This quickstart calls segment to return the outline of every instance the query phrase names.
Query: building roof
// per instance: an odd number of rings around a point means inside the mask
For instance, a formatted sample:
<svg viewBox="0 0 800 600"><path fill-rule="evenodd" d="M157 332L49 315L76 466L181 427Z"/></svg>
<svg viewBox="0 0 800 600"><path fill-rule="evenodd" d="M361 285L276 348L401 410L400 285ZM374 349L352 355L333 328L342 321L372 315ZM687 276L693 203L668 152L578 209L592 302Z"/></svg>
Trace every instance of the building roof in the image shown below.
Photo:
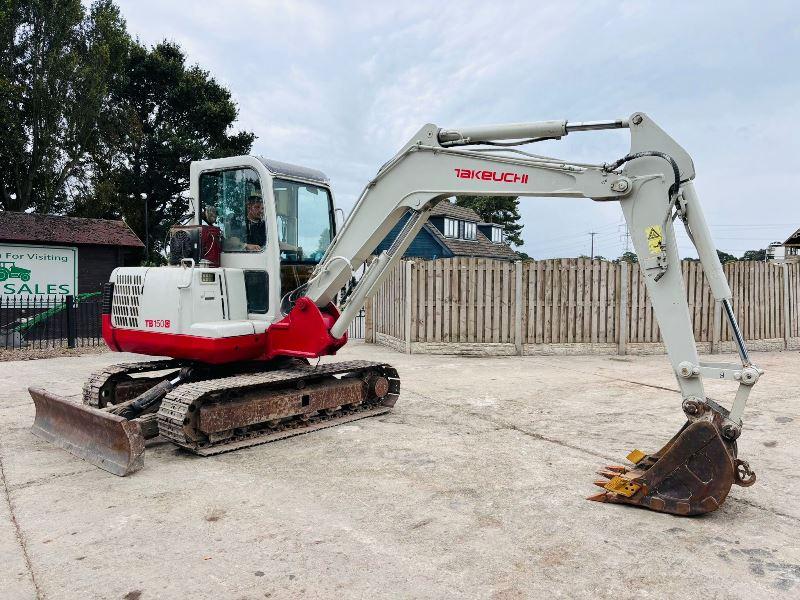
<svg viewBox="0 0 800 600"><path fill-rule="evenodd" d="M464 240L445 237L437 227L427 223L426 227L442 245L446 246L455 256L471 256L507 260L518 260L519 256L505 243L493 243L477 227L476 240ZM445 217L480 223L482 218L472 209L454 204L445 199L435 206L431 213L431 217Z"/></svg>
<svg viewBox="0 0 800 600"><path fill-rule="evenodd" d="M481 217L473 210L467 207L461 206L451 203L448 199L444 199L437 204L432 210L429 217L447 217L475 222L477 223L481 221Z"/></svg>
<svg viewBox="0 0 800 600"><path fill-rule="evenodd" d="M786 246L800 246L800 228L791 235L787 238L783 245Z"/></svg>
<svg viewBox="0 0 800 600"><path fill-rule="evenodd" d="M0 240L20 243L41 242L54 244L105 245L141 248L145 246L124 221L118 220L95 219L14 212L0 212Z"/></svg>

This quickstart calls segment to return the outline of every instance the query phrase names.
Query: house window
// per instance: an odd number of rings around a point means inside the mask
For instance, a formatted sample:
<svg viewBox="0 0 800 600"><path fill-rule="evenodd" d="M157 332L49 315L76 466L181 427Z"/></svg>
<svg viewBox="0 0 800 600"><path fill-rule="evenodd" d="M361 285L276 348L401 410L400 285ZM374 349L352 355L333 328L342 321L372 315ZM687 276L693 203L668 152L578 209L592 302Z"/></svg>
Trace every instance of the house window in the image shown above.
<svg viewBox="0 0 800 600"><path fill-rule="evenodd" d="M444 235L447 237L468 240L477 240L477 223L449 218L444 218Z"/></svg>
<svg viewBox="0 0 800 600"><path fill-rule="evenodd" d="M459 223L456 219L444 218L444 233L446 237L456 238L459 237Z"/></svg>
<svg viewBox="0 0 800 600"><path fill-rule="evenodd" d="M476 224L472 222L462 221L462 238L466 240L476 240Z"/></svg>
<svg viewBox="0 0 800 600"><path fill-rule="evenodd" d="M503 243L503 231L501 227L491 227L491 241L494 243Z"/></svg>

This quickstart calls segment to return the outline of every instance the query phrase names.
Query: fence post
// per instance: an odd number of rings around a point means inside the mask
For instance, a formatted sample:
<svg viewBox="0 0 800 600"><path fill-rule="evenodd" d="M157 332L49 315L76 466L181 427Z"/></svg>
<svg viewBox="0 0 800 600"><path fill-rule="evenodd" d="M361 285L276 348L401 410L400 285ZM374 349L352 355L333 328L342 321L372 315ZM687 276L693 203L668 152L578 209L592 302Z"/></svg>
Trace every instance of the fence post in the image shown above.
<svg viewBox="0 0 800 600"><path fill-rule="evenodd" d="M710 350L710 354L720 353L721 330L722 326L722 315L721 302L713 298L714 304L712 326L712 336Z"/></svg>
<svg viewBox="0 0 800 600"><path fill-rule="evenodd" d="M74 301L74 297L71 295L67 295L66 298L65 308L66 312L66 332L67 334L68 348L75 348L75 327L73 311Z"/></svg>
<svg viewBox="0 0 800 600"><path fill-rule="evenodd" d="M791 331L790 306L790 293L788 263L782 263L783 287L783 310L784 330L783 334L784 340L784 349L788 349Z"/></svg>
<svg viewBox="0 0 800 600"><path fill-rule="evenodd" d="M523 355L523 339L522 316L522 292L523 270L523 265L522 261L515 261L515 295L514 336L516 355Z"/></svg>
<svg viewBox="0 0 800 600"><path fill-rule="evenodd" d="M365 302L364 338L365 343L374 343L375 339L374 332L374 302L373 298L368 298Z"/></svg>
<svg viewBox="0 0 800 600"><path fill-rule="evenodd" d="M405 352L411 355L412 349L411 331L412 329L412 301L413 297L412 290L412 269L413 261L406 261L404 264L404 324Z"/></svg>
<svg viewBox="0 0 800 600"><path fill-rule="evenodd" d="M626 355L626 346L628 335L628 274L629 266L627 261L621 259L620 264L620 289L617 301L618 314L617 325L618 355Z"/></svg>

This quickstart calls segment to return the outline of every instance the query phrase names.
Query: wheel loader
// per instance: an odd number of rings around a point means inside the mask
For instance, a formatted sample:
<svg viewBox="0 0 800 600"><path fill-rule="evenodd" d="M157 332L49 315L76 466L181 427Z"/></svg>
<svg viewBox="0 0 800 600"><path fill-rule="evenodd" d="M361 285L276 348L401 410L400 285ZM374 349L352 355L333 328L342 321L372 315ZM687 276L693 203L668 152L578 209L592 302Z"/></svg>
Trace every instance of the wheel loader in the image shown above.
<svg viewBox="0 0 800 600"><path fill-rule="evenodd" d="M733 484L751 485L756 476L736 452L747 395L764 371L752 364L731 307L731 295L693 184L695 169L688 153L643 112L628 118L593 122L550 121L448 129L429 124L421 128L369 181L347 220L339 228L328 178L319 171L250 155L192 162L190 170L190 191L195 211L193 223L171 229L170 266L116 268L103 290L102 331L109 349L166 358L110 366L92 375L85 385L82 405L41 389L29 389L37 408L33 433L116 475L127 475L143 467L145 439L159 435L196 454L211 455L280 439L388 412L398 399L400 386L397 370L385 363L358 361L314 365L317 358L335 354L347 341L348 325L417 235L437 202L454 195L503 195L515 197L580 197L621 206L679 387L687 423L663 448L653 453L631 452L628 466L612 465L600 471L602 491L589 499L684 515L704 514L721 506ZM740 363L704 363L697 357L674 231L675 219L681 220L696 248L712 292L726 316L740 356ZM524 151L522 146L575 133L627 128L631 142L630 152L620 159L600 164L567 161ZM705 396L704 378L728 381L739 388L728 408ZM341 308L336 299L355 271L370 262ZM402 221L391 247L369 260L381 241Z"/></svg>

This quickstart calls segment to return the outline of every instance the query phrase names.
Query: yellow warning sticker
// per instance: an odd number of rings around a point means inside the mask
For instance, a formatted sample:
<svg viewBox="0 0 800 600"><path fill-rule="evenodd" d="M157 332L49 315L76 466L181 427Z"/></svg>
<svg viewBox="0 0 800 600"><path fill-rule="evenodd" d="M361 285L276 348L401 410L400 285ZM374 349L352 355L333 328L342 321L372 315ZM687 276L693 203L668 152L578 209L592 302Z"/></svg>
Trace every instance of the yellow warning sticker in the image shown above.
<svg viewBox="0 0 800 600"><path fill-rule="evenodd" d="M661 251L661 246L663 238L661 226L657 225L647 226L645 230L648 243L649 250L651 254L659 254Z"/></svg>

